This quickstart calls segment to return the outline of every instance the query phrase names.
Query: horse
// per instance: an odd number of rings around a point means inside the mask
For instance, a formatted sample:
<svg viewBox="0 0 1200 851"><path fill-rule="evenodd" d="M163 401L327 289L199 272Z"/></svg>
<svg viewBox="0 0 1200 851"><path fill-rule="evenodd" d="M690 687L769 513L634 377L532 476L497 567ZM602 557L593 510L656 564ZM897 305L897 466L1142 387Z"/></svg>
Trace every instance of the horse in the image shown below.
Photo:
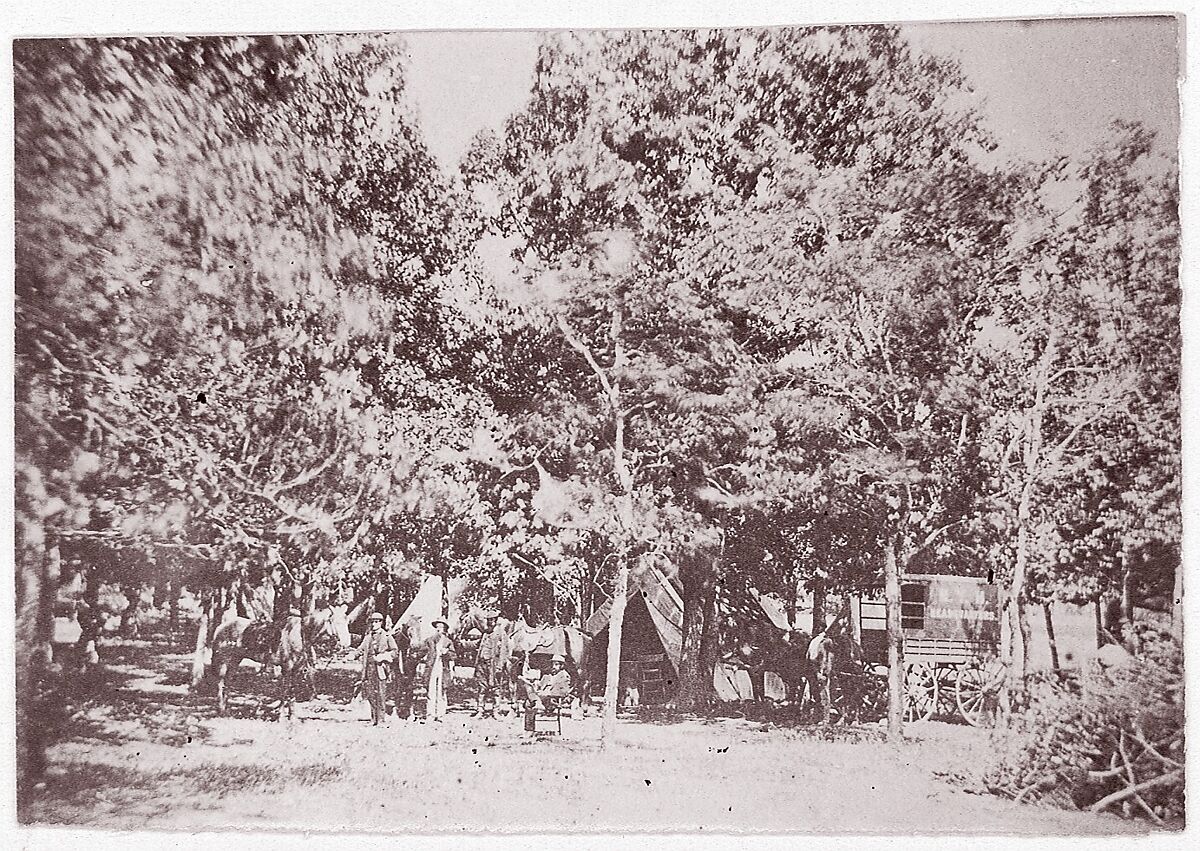
<svg viewBox="0 0 1200 851"><path fill-rule="evenodd" d="M807 653L810 643L810 635L803 630L798 629L781 634L775 631L760 633L757 639L744 640L736 644L733 656L735 663L746 669L750 676L752 699L757 701L765 698L765 675L767 671L775 672L782 681L785 688L785 699L797 706L803 702L806 686L810 698L815 698L818 690L814 664L809 659Z"/></svg>
<svg viewBox="0 0 1200 851"><path fill-rule="evenodd" d="M572 678L574 698L585 707L589 684L587 677L587 655L590 643L588 636L576 627L559 625L530 626L520 618L510 626L511 656L509 667L509 682L514 713L518 712L518 700L524 687L523 679L528 677L533 656L551 656L559 652L564 656L566 668Z"/></svg>
<svg viewBox="0 0 1200 851"><path fill-rule="evenodd" d="M264 621L235 616L221 624L214 635L212 668L216 677L218 714L224 714L226 707L226 681L231 663L235 668L246 658L268 665L279 666L281 682L279 719L292 718L297 678L304 675L311 687L311 671L318 646L332 644L343 651L351 645L346 604L338 604L316 608L312 613L302 616L294 610L283 618L275 621Z"/></svg>
<svg viewBox="0 0 1200 851"><path fill-rule="evenodd" d="M825 631L813 637L808 647L807 657L812 666L817 686L816 696L820 703L821 723L828 724L833 706L835 690L841 706L841 722L857 722L862 708L863 680L863 657L861 645L845 632L839 619L835 619Z"/></svg>
<svg viewBox="0 0 1200 851"><path fill-rule="evenodd" d="M416 638L413 623L401 622L392 627L390 631L397 645L398 657L392 687L392 696L397 716L406 718L412 716L417 675L417 668L421 661L418 657L419 643Z"/></svg>

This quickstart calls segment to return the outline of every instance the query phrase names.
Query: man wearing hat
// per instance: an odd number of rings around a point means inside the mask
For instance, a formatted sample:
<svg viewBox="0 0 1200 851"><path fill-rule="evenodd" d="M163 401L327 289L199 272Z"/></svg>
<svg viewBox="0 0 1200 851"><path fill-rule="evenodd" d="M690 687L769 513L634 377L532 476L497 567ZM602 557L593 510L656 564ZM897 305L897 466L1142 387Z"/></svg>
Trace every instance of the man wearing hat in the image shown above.
<svg viewBox="0 0 1200 851"><path fill-rule="evenodd" d="M482 612L486 627L485 633L479 644L475 662L475 674L479 689L475 716L494 714L495 708L496 691L505 670L509 664L511 649L508 635L498 621L499 612L492 610Z"/></svg>
<svg viewBox="0 0 1200 851"><path fill-rule="evenodd" d="M398 649L394 638L383 629L383 614L376 612L369 617L369 630L359 647L363 658L362 689L370 705L373 725L377 725L386 719L387 686L391 678L391 668L398 656Z"/></svg>
<svg viewBox="0 0 1200 851"><path fill-rule="evenodd" d="M431 622L435 632L423 643L424 659L423 675L427 677L426 717L430 720L441 722L447 710L446 687L449 679L454 657L454 645L448 634L449 624L440 618Z"/></svg>
<svg viewBox="0 0 1200 851"><path fill-rule="evenodd" d="M537 711L544 711L546 699L559 699L567 697L571 694L572 683L570 674L565 668L565 656L556 653L552 658L550 672L543 674L529 694L529 702L536 706Z"/></svg>

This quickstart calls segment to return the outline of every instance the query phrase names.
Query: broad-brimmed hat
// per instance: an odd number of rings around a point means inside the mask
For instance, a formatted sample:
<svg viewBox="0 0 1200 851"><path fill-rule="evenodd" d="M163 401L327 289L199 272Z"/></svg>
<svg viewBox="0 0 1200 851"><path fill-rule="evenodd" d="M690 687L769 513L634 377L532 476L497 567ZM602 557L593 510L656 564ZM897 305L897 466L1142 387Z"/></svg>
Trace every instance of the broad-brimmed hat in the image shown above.
<svg viewBox="0 0 1200 851"><path fill-rule="evenodd" d="M382 621L384 620L384 614L377 612L370 614L368 621L373 621L377 620Z"/></svg>
<svg viewBox="0 0 1200 851"><path fill-rule="evenodd" d="M554 654L552 657L551 662L557 662L565 664L565 657L561 654Z"/></svg>
<svg viewBox="0 0 1200 851"><path fill-rule="evenodd" d="M431 621L431 626L436 627L439 623L446 627L448 631L450 627L449 624L445 620L438 618Z"/></svg>

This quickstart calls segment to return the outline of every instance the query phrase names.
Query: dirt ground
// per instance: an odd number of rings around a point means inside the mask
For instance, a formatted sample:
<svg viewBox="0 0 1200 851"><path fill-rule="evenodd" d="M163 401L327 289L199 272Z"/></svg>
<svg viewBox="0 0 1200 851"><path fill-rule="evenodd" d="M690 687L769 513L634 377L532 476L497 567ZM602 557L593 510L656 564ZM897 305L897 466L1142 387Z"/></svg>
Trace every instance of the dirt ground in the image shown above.
<svg viewBox="0 0 1200 851"><path fill-rule="evenodd" d="M181 644L159 641L128 642L106 648L106 671L68 684L59 719L61 740L50 750L50 776L21 821L129 830L248 828L440 832L613 830L735 832L1010 834L1041 835L1142 833L1148 828L1136 822L1009 802L960 790L938 776L956 770L986 746L985 734L969 727L936 723L909 726L913 739L893 749L873 729L854 735L781 727L739 719L693 719L667 723L623 719L616 747L599 750L599 719L564 720L562 737L529 739L516 719L473 719L466 708L453 708L443 724L393 720L386 727L371 727L366 703L348 700L354 675L348 665L325 668L316 678L321 697L299 705L299 719L282 723L257 716L263 693L274 694L266 678L243 669L232 688L238 694L229 717L215 718L212 698L186 691L188 658Z"/></svg>

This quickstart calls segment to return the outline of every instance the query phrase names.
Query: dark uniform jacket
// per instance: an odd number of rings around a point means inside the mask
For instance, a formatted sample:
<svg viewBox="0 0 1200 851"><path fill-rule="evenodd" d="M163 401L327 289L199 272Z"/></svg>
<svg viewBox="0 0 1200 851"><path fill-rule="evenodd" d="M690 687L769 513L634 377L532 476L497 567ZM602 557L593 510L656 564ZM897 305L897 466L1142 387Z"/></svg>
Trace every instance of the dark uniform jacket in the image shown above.
<svg viewBox="0 0 1200 851"><path fill-rule="evenodd" d="M484 667L489 669L493 672L499 672L508 661L511 654L510 640L504 629L498 625L481 639L478 649L476 663L477 668Z"/></svg>
<svg viewBox="0 0 1200 851"><path fill-rule="evenodd" d="M367 632L359 646L363 656L363 679L377 679L384 681L390 679L393 664L397 661L399 654L397 645L393 637L383 629L377 632ZM386 661L376 661L375 657L380 654L386 655Z"/></svg>

